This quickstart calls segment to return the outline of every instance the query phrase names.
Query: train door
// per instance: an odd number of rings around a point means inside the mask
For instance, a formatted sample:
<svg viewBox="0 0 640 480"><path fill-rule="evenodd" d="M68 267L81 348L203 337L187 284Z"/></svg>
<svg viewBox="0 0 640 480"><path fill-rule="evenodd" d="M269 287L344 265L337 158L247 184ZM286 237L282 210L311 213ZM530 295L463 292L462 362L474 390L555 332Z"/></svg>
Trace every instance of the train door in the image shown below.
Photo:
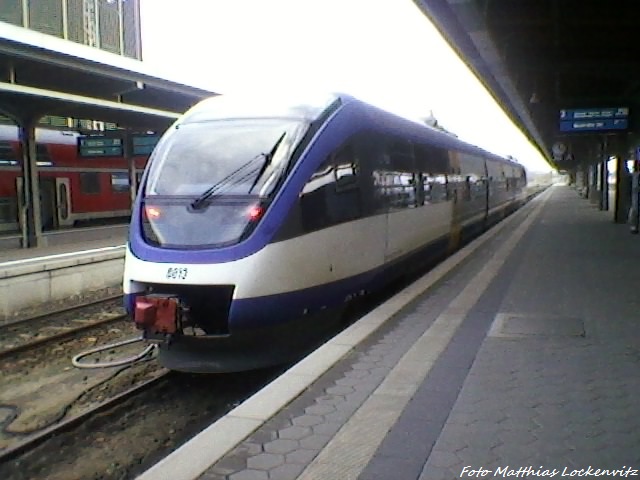
<svg viewBox="0 0 640 480"><path fill-rule="evenodd" d="M417 175L412 144L403 138L387 137L377 144L378 150L375 162L375 173L376 193L381 202L385 212L385 232L384 259L385 263L396 259L414 249L420 243L423 232L423 226L416 215L416 210L418 199L416 188L416 181Z"/></svg>
<svg viewBox="0 0 640 480"><path fill-rule="evenodd" d="M24 225L26 221L26 213L23 204L24 200L23 183L23 177L16 177L16 195L18 211L18 229L22 230Z"/></svg>
<svg viewBox="0 0 640 480"><path fill-rule="evenodd" d="M58 227L56 209L57 211L56 190L56 185L55 178L47 177L40 177L40 204L42 228L44 230L50 230Z"/></svg>
<svg viewBox="0 0 640 480"><path fill-rule="evenodd" d="M70 182L69 178L56 178L57 213L57 221L59 226L73 226L73 220L71 217L70 204L71 206L70 195Z"/></svg>
<svg viewBox="0 0 640 480"><path fill-rule="evenodd" d="M464 219L462 200L461 169L459 152L452 150L448 152L450 169L447 178L447 191L448 197L452 201L451 220L449 236L449 240L447 249L450 254L459 248L462 236L462 223Z"/></svg>
<svg viewBox="0 0 640 480"><path fill-rule="evenodd" d="M18 178L15 182L16 190L16 194L12 195L10 194L4 197L0 197L0 232L14 232L20 230L19 221L19 212L20 196L21 192L18 186Z"/></svg>

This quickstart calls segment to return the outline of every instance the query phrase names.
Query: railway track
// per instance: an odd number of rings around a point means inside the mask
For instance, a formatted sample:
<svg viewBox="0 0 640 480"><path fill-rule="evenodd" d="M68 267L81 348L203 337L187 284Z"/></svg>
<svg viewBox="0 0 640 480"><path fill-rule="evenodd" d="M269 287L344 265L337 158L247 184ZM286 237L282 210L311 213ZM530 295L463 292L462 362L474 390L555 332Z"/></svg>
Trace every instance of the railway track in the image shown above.
<svg viewBox="0 0 640 480"><path fill-rule="evenodd" d="M47 309L46 311L23 317L0 326L1 331L14 331L14 329L18 330L22 327L45 320L52 316L68 314L98 305L105 304L111 302L116 302L121 301L122 295L118 293L82 302L55 307L52 309Z"/></svg>
<svg viewBox="0 0 640 480"><path fill-rule="evenodd" d="M0 463L10 456L27 450L59 432L132 396L157 383L158 372L166 375L166 371L156 364L138 362L132 365L128 363L91 371L73 368L71 357L96 346L118 342L135 336L135 328L127 320L118 295L58 310L51 314L35 316L0 328L0 368L3 372L0 382ZM138 344L120 349L109 349L98 355L91 355L89 367L94 367L93 362L105 361L112 363L114 359L129 358L141 348ZM86 369L89 362L83 362Z"/></svg>
<svg viewBox="0 0 640 480"><path fill-rule="evenodd" d="M81 326L56 333L17 345L0 350L0 361L20 353L50 344L56 342L66 341L79 335L95 329L126 320L127 315L120 315L113 318L104 319L85 324Z"/></svg>
<svg viewBox="0 0 640 480"><path fill-rule="evenodd" d="M124 392L89 410L24 438L10 447L0 451L0 477L15 480L66 480L73 478L111 480L133 478L192 436L225 414L243 400L281 373L281 368L231 375L195 375L170 372L159 374L157 378Z"/></svg>
<svg viewBox="0 0 640 480"><path fill-rule="evenodd" d="M95 329L125 321L127 317L119 303L121 296L117 295L106 299L97 300L39 315L24 319L14 323L0 327L0 361L23 352L57 342L65 341Z"/></svg>
<svg viewBox="0 0 640 480"><path fill-rule="evenodd" d="M131 398L155 387L167 378L172 373L164 369L159 369L157 376L132 387L76 415L72 416L29 435L8 448L0 449L0 465L8 463L24 453L34 449L51 438L73 429L90 418L114 408ZM5 421L0 424L4 432L10 422Z"/></svg>

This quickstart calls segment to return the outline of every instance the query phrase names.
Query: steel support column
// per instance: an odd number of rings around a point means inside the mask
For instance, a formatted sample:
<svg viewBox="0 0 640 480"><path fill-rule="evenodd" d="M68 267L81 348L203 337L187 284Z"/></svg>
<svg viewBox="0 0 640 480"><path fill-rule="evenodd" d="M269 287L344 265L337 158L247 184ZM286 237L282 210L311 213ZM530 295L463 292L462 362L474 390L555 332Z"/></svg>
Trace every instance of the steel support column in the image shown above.
<svg viewBox="0 0 640 480"><path fill-rule="evenodd" d="M579 164L576 168L576 189L581 197L588 198L589 184L588 170L588 166L584 164Z"/></svg>
<svg viewBox="0 0 640 480"><path fill-rule="evenodd" d="M609 175L608 166L608 160L605 155L605 159L600 163L599 174L599 178L600 192L598 205L600 210L607 211L609 210L609 200L608 173Z"/></svg>
<svg viewBox="0 0 640 480"><path fill-rule="evenodd" d="M130 208L132 211L137 193L137 174L135 161L135 157L133 154L133 137L129 128L124 131L124 152L125 158L128 168L128 172L130 191Z"/></svg>
<svg viewBox="0 0 640 480"><path fill-rule="evenodd" d="M35 127L37 119L33 118L20 120L18 127L22 148L22 187L19 210L20 214L20 225L22 236L22 247L27 248L44 246L45 241L42 232L39 177L36 150Z"/></svg>
<svg viewBox="0 0 640 480"><path fill-rule="evenodd" d="M631 174L628 170L626 161L621 156L617 156L616 161L616 186L614 204L614 223L625 223L627 222L631 198Z"/></svg>
<svg viewBox="0 0 640 480"><path fill-rule="evenodd" d="M599 163L588 165L588 181L589 187L588 198L591 204L595 205L599 204L599 187L598 183L599 177Z"/></svg>

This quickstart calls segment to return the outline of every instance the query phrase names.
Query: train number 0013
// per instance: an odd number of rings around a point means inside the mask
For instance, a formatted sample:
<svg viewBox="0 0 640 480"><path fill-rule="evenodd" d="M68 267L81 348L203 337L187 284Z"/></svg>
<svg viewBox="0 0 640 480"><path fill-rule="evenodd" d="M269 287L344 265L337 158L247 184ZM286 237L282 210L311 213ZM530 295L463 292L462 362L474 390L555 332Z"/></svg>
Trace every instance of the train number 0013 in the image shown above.
<svg viewBox="0 0 640 480"><path fill-rule="evenodd" d="M183 280L187 278L188 270L186 267L170 267L167 269L166 278L169 279L176 279Z"/></svg>

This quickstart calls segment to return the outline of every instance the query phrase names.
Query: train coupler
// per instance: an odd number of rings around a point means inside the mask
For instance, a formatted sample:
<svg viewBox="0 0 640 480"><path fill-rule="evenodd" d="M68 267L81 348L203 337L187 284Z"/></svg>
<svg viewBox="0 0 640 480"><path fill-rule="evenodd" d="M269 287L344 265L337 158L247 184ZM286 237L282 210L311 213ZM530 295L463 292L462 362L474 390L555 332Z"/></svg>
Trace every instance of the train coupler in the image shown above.
<svg viewBox="0 0 640 480"><path fill-rule="evenodd" d="M152 333L154 332L144 331L143 334L143 338L147 343L156 345L160 346L161 345L168 347L170 346L175 336L174 334Z"/></svg>
<svg viewBox="0 0 640 480"><path fill-rule="evenodd" d="M163 339L167 334L171 335L178 331L178 320L180 308L180 304L177 297L173 297L149 295L150 296L136 296L134 308L134 321L137 327L145 332L145 338L152 341L157 341L160 335Z"/></svg>

